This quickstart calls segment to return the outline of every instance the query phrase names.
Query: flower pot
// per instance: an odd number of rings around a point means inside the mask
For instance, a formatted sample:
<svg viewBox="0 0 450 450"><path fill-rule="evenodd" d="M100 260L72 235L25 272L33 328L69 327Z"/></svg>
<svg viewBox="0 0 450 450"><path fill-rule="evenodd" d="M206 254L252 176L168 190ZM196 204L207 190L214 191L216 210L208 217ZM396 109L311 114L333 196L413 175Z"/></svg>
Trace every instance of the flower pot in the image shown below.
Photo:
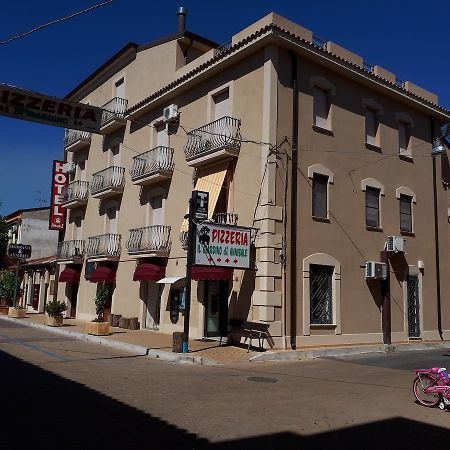
<svg viewBox="0 0 450 450"><path fill-rule="evenodd" d="M0 306L0 315L8 315L9 311L9 307L7 306Z"/></svg>
<svg viewBox="0 0 450 450"><path fill-rule="evenodd" d="M61 313L61 315L53 316L49 316L47 313L46 316L46 325L54 327L58 327L63 326L63 317Z"/></svg>
<svg viewBox="0 0 450 450"><path fill-rule="evenodd" d="M13 307L9 307L8 312L8 316L11 317L18 318L22 318L26 317L26 310L24 309L17 309Z"/></svg>
<svg viewBox="0 0 450 450"><path fill-rule="evenodd" d="M109 322L87 322L86 325L86 330L87 334L90 334L100 336L105 336L109 335Z"/></svg>

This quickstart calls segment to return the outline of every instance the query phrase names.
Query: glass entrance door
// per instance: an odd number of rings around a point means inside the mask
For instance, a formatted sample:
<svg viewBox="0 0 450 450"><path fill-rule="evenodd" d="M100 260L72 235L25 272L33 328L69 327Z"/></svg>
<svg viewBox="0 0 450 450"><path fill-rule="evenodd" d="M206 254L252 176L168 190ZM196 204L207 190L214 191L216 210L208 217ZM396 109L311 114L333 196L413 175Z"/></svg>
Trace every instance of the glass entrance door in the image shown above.
<svg viewBox="0 0 450 450"><path fill-rule="evenodd" d="M145 321L145 328L150 329L159 329L160 311L160 306L161 296L160 285L152 281L148 281L147 284L146 314Z"/></svg>
<svg viewBox="0 0 450 450"><path fill-rule="evenodd" d="M205 337L216 337L225 336L227 331L228 313L228 281L205 281Z"/></svg>

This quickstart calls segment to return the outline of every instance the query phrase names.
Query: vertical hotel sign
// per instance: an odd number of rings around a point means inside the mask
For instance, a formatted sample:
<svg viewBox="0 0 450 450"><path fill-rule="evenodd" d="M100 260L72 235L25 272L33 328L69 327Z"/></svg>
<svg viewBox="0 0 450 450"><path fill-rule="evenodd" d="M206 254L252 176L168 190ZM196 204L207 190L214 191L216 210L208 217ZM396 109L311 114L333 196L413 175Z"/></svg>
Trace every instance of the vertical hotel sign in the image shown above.
<svg viewBox="0 0 450 450"><path fill-rule="evenodd" d="M64 230L65 226L66 213L66 209L61 206L63 189L68 183L68 175L64 169L64 161L59 161L55 160L53 163L51 197L50 207L49 230Z"/></svg>

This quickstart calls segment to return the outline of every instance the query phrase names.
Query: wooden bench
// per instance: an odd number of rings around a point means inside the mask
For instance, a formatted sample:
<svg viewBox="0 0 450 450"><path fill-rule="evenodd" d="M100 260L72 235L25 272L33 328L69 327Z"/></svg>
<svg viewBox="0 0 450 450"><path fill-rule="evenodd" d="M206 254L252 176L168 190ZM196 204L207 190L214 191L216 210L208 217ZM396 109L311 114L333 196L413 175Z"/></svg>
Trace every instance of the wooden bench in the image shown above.
<svg viewBox="0 0 450 450"><path fill-rule="evenodd" d="M228 322L229 328L228 335L234 335L245 338L244 345L248 341L247 353L249 352L252 345L252 339L258 339L259 348L262 350L264 349L264 340L266 340L269 346L273 348L274 344L269 332L269 324L258 322L254 322L237 319L230 319Z"/></svg>

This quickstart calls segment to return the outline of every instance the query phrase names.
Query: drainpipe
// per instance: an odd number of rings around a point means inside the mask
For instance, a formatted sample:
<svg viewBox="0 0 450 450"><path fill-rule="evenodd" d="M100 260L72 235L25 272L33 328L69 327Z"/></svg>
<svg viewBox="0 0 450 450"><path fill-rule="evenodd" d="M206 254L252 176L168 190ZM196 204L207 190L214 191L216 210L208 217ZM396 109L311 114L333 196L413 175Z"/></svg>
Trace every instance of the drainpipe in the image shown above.
<svg viewBox="0 0 450 450"><path fill-rule="evenodd" d="M292 89L293 93L292 98L292 150L291 155L292 159L291 172L291 200L290 211L291 215L290 228L290 313L290 344L292 349L296 350L297 320L297 262L296 258L297 242L297 223L298 219L297 208L297 178L298 156L298 119L299 115L298 94L298 84L297 80L298 72L298 66L297 57L294 52L290 52L292 67Z"/></svg>
<svg viewBox="0 0 450 450"><path fill-rule="evenodd" d="M439 235L438 212L437 186L436 179L436 155L432 155L433 195L434 217L435 245L435 255L436 277L436 290L437 310L438 332L441 340L443 340L442 323L441 300L440 266L439 243ZM435 139L435 120L433 116L431 118L431 142L433 143Z"/></svg>

